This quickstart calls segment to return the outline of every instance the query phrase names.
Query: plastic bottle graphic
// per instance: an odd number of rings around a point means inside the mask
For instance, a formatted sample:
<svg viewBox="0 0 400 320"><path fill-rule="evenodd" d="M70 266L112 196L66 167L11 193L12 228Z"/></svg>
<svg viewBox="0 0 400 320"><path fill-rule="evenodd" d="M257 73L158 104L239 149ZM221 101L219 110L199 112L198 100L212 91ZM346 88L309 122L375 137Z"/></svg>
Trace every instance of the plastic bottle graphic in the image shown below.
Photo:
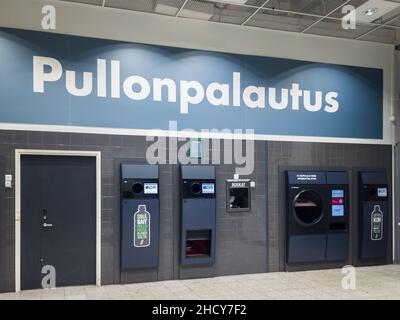
<svg viewBox="0 0 400 320"><path fill-rule="evenodd" d="M383 213L381 210L379 205L374 205L374 209L371 214L371 240L381 240L383 235Z"/></svg>
<svg viewBox="0 0 400 320"><path fill-rule="evenodd" d="M138 205L138 210L134 215L134 246L137 247L146 247L150 245L150 213L146 210L146 205Z"/></svg>

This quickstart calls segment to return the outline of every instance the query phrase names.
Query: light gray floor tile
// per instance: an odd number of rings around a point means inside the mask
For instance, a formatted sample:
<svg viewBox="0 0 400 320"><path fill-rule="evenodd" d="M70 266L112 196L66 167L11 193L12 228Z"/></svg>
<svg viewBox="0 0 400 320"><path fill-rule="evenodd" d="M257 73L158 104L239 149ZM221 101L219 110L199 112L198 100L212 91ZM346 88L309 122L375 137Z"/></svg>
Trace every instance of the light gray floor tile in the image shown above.
<svg viewBox="0 0 400 320"><path fill-rule="evenodd" d="M186 300L209 299L215 300L270 299L283 299L287 300L296 299L313 300L342 299L366 299L370 300L383 299L400 300L400 265L384 265L386 266L364 267L356 268L356 288L352 290L344 290L341 285L343 275L339 269L297 272L288 273L284 272L266 273L199 279L183 280L171 280L157 282L119 285L70 287L53 289L29 290L16 293L6 293L0 294L0 300L38 300L42 299L71 300L157 300L161 299L170 300Z"/></svg>

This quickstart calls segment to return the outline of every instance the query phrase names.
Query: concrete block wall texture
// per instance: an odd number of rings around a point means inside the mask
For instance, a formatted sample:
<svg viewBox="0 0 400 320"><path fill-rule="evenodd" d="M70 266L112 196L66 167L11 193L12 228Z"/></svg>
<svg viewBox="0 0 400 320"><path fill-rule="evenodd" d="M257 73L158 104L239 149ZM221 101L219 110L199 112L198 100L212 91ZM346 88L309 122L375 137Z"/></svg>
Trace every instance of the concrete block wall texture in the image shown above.
<svg viewBox="0 0 400 320"><path fill-rule="evenodd" d="M240 176L243 178L248 178L256 183L255 189L251 189L251 210L247 212L243 212L231 213L226 211L226 179L232 179L235 172L235 166L231 164L224 164L216 166L217 204L216 245L216 262L213 266L193 267L182 267L176 266L180 271L180 278L184 279L203 276L216 276L249 273L264 272L268 271L267 256L267 231L266 227L267 223L266 192L267 188L266 173L266 143L261 141L255 141L255 171L249 176Z"/></svg>
<svg viewBox="0 0 400 320"><path fill-rule="evenodd" d="M393 86L394 90L393 95L393 103L394 115L396 118L394 129L395 130L394 141L397 145L400 141L400 127L399 123L400 109L400 68L399 70L400 62L400 51L398 50L394 50L393 57Z"/></svg>
<svg viewBox="0 0 400 320"><path fill-rule="evenodd" d="M394 177L394 186L396 194L397 194L400 187L400 145L398 144L397 143L394 149L394 160L395 158L394 169L395 172ZM400 224L400 210L399 212L400 204L400 197L396 196L395 197L395 229L399 230ZM398 263L400 262L400 236L398 232L396 232L395 235L395 262Z"/></svg>
<svg viewBox="0 0 400 320"><path fill-rule="evenodd" d="M235 166L231 164L221 164L216 167L217 191L217 216L216 261L212 266L181 267L179 263L180 220L179 165L170 163L160 165L160 202L161 206L159 266L156 270L133 270L121 271L119 264L120 257L119 246L120 236L119 185L120 163L145 163L146 148L153 142L146 141L145 137L66 133L14 131L0 131L0 173L15 175L15 149L43 149L82 150L101 151L102 161L102 238L101 245L102 255L101 268L102 284L122 283L218 276L224 275L276 271L283 269L284 243L282 225L282 166L307 166L342 167L352 171L356 167L376 167L385 168L390 175L391 167L391 146L369 145L275 142L255 141L255 170L248 178L256 182L256 188L252 190L252 208L250 212L234 213L226 213L226 199L225 180L233 177ZM13 291L15 282L14 273L15 244L14 233L15 206L14 189L0 189L0 292Z"/></svg>

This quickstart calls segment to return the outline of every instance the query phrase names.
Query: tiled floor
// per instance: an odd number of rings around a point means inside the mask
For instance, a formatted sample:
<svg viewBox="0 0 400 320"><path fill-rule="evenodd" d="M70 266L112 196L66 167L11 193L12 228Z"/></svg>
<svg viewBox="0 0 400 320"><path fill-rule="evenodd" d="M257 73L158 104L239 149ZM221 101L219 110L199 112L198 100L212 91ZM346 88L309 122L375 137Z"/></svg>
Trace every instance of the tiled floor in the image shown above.
<svg viewBox="0 0 400 320"><path fill-rule="evenodd" d="M122 285L71 287L41 290L32 290L15 293L0 294L0 299L120 299L224 299L350 299L400 299L400 265L389 265L385 266L356 268L356 288L352 290L346 290L342 288L342 280L345 275L338 269L315 271L283 273L270 273L230 276L203 279L166 281L149 283Z"/></svg>

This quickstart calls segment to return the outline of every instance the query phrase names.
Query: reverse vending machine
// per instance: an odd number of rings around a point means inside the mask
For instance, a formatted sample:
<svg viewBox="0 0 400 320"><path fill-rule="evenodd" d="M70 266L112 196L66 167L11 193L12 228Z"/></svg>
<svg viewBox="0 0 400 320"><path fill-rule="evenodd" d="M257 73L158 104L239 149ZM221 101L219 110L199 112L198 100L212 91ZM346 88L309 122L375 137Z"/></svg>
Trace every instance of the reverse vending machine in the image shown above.
<svg viewBox="0 0 400 320"><path fill-rule="evenodd" d="M196 165L187 165L181 166L181 234L181 265L206 264L213 264L215 260L216 205L215 171L214 166Z"/></svg>
<svg viewBox="0 0 400 320"><path fill-rule="evenodd" d="M299 266L304 266L328 264L343 265L348 257L349 235L349 198L348 175L346 171L286 171L287 190L286 235L286 269L295 269Z"/></svg>
<svg viewBox="0 0 400 320"><path fill-rule="evenodd" d="M121 208L122 212L121 217L121 269L142 268L152 268L158 266L159 230L159 183L158 166L150 165L143 165L121 164Z"/></svg>
<svg viewBox="0 0 400 320"><path fill-rule="evenodd" d="M363 171L359 173L359 179L360 183L359 190L360 209L359 230L359 242L360 258L366 261L370 261L386 259L387 255L389 235L388 237L390 215L389 198L389 191L387 178L385 172L380 171L372 172Z"/></svg>

